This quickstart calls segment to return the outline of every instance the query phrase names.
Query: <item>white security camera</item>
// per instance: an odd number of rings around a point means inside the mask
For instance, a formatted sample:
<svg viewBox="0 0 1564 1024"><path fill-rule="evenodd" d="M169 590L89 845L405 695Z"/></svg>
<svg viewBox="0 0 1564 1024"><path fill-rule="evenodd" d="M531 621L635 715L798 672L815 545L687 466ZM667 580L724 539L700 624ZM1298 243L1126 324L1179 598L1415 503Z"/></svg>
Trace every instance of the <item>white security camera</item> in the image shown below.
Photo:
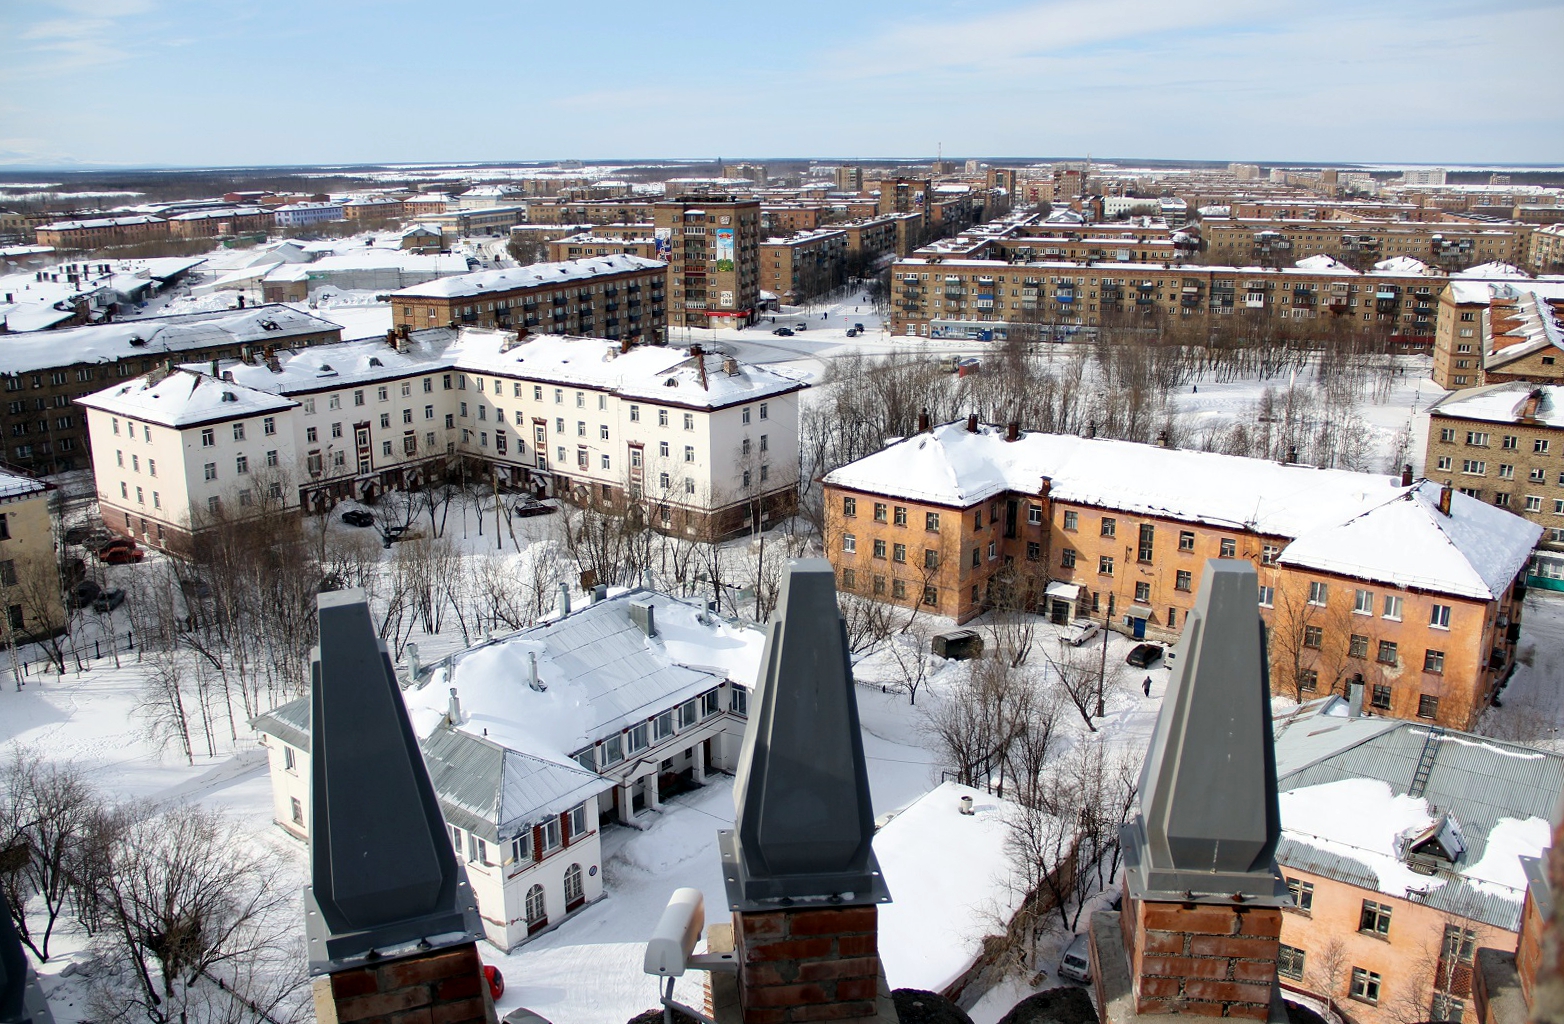
<svg viewBox="0 0 1564 1024"><path fill-rule="evenodd" d="M673 893L647 944L643 968L646 974L674 977L683 976L704 926L704 897L700 890L684 886Z"/></svg>

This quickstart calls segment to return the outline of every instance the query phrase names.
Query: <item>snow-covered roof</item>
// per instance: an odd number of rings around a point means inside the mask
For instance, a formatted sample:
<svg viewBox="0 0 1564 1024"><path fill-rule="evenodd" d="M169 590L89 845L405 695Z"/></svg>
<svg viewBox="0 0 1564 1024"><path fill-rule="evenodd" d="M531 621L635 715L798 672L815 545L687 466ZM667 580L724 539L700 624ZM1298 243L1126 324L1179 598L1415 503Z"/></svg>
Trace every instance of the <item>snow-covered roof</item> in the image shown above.
<svg viewBox="0 0 1564 1024"><path fill-rule="evenodd" d="M1527 880L1519 858L1537 856L1551 843L1549 822L1564 788L1564 757L1531 748L1456 731L1432 732L1420 723L1348 714L1340 698L1326 698L1277 719L1275 742L1282 838L1276 857L1282 865L1431 906L1513 931L1517 929ZM1431 862L1434 874L1414 872L1408 864L1407 845L1436 829L1462 851L1452 863ZM1433 757L1422 793L1415 796L1408 791L1431 742Z"/></svg>
<svg viewBox="0 0 1564 1024"><path fill-rule="evenodd" d="M1006 442L1004 430L986 425L971 433L959 421L904 440L825 475L826 484L964 509L1005 492L1038 493L1044 476L1050 478L1052 500L1241 530L1290 540L1281 561L1330 572L1487 599L1509 585L1535 545L1541 529L1507 512L1457 494L1449 518L1437 512L1438 486L1427 482L1408 488L1388 476L1283 464L1265 460L1066 435L1024 432L1016 442Z"/></svg>
<svg viewBox="0 0 1564 1024"><path fill-rule="evenodd" d="M1500 423L1533 423L1557 428L1564 427L1564 386L1514 381L1452 392L1433 404L1429 410L1431 414ZM1537 394L1538 402L1529 416L1523 418L1523 412L1533 394Z"/></svg>
<svg viewBox="0 0 1564 1024"><path fill-rule="evenodd" d="M40 493L48 489L48 485L41 481L23 474L4 470L0 470L0 501L7 501L35 493Z"/></svg>
<svg viewBox="0 0 1564 1024"><path fill-rule="evenodd" d="M1321 253L1295 262L1295 266L1300 269L1314 271L1345 271L1349 273L1357 273L1348 267L1329 255Z"/></svg>
<svg viewBox="0 0 1564 1024"><path fill-rule="evenodd" d="M100 363L184 352L212 346L255 344L281 345L301 336L338 331L337 325L284 305L264 305L241 309L141 319L39 333L7 336L0 344L0 373L11 374L82 363Z"/></svg>
<svg viewBox="0 0 1564 1024"><path fill-rule="evenodd" d="M601 339L553 335L531 335L518 343L514 332L470 327L462 330L446 354L453 364L467 370L508 375L524 375L530 379L613 392L625 398L640 398L659 403L700 408L715 408L778 395L807 387L806 381L778 370L732 360L732 375L725 368L726 359L717 355L691 356L684 349L659 346L636 346L622 353L618 343ZM700 364L705 363L704 385Z"/></svg>
<svg viewBox="0 0 1564 1024"><path fill-rule="evenodd" d="M297 404L291 400L181 367L168 375L149 374L78 399L79 404L108 413L164 426L183 429L201 424L285 410Z"/></svg>
<svg viewBox="0 0 1564 1024"><path fill-rule="evenodd" d="M561 763L504 747L492 740L463 730L441 727L432 731L419 745L447 822L495 843L505 842L537 823L564 812L612 788L614 783L573 763Z"/></svg>
<svg viewBox="0 0 1564 1024"><path fill-rule="evenodd" d="M1016 877L1007 850L1008 819L1018 811L1016 805L978 790L947 781L910 804L873 836L873 849L894 902L880 905L879 952L890 987L941 992L961 977L982 954L984 936L997 933L1018 908L1024 887ZM973 798L972 815L960 813L961 797Z"/></svg>
<svg viewBox="0 0 1564 1024"><path fill-rule="evenodd" d="M1374 269L1384 273L1408 276L1438 276L1440 272L1426 263L1410 256L1401 255L1374 263Z"/></svg>
<svg viewBox="0 0 1564 1024"><path fill-rule="evenodd" d="M616 273L663 268L665 263L632 255L620 254L464 274L406 288L394 293L392 298L461 298L542 285L577 282Z"/></svg>
<svg viewBox="0 0 1564 1024"><path fill-rule="evenodd" d="M1532 275L1510 264L1496 261L1474 266L1450 275L1454 279L1484 280L1509 279L1530 280Z"/></svg>
<svg viewBox="0 0 1564 1024"><path fill-rule="evenodd" d="M143 215L70 220L41 225L37 230L76 230L164 223L163 218Z"/></svg>
<svg viewBox="0 0 1564 1024"><path fill-rule="evenodd" d="M516 750L564 764L584 747L728 681L753 688L757 676L764 637L758 630L728 624L670 596L637 588L578 609L568 615L505 636L453 656L429 673L422 685L404 694L415 731L422 737L438 726L448 711L450 687L456 687L464 717L458 728ZM632 600L652 603L658 636L649 639L629 615ZM542 691L529 687L531 655L535 657Z"/></svg>
<svg viewBox="0 0 1564 1024"><path fill-rule="evenodd" d="M1424 480L1385 502L1339 524L1317 528L1297 538L1282 551L1279 563L1412 588L1418 588L1482 600L1498 597L1514 582L1543 533L1541 526L1458 492L1453 493L1448 517L1438 510L1440 484Z"/></svg>

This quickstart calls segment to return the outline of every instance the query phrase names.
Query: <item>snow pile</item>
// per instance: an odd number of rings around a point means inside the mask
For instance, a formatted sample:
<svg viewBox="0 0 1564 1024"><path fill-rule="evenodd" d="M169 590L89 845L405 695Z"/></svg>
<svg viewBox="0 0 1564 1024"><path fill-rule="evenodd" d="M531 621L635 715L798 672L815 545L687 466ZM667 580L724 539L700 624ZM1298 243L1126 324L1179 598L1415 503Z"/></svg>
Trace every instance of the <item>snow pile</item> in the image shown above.
<svg viewBox="0 0 1564 1024"><path fill-rule="evenodd" d="M1522 900L1527 884L1520 857L1539 857L1551 844L1551 830L1548 822L1535 816L1522 820L1503 816L1489 833L1483 858L1462 872L1471 886L1479 892L1517 902Z"/></svg>
<svg viewBox="0 0 1564 1024"><path fill-rule="evenodd" d="M1015 806L975 789L947 782L915 801L878 832L872 843L893 902L879 908L879 950L889 987L942 991L970 968L981 952L983 936L1000 933L1020 904L1022 884L1014 878L1005 849L1006 817ZM969 795L974 801L972 816L959 813L960 797Z"/></svg>
<svg viewBox="0 0 1564 1024"><path fill-rule="evenodd" d="M1397 855L1396 840L1400 834L1425 830L1434 820L1425 799L1395 794L1388 782L1373 779L1351 778L1278 794L1284 836L1297 842L1360 863L1376 875L1379 892L1403 897L1408 889L1438 888L1445 881L1412 871Z"/></svg>

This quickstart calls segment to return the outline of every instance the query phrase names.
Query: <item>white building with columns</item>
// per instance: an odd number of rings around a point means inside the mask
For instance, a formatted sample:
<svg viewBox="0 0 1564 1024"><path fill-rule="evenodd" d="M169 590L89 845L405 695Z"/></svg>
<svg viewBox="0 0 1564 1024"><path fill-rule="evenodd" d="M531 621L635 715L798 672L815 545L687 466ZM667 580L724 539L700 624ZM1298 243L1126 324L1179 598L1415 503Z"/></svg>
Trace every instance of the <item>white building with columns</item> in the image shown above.
<svg viewBox="0 0 1564 1024"><path fill-rule="evenodd" d="M661 812L664 801L705 784L713 772L731 773L737 763L764 642L763 632L709 615L702 604L636 588L571 609L564 603L547 622L485 642L423 669L413 665L403 695L456 851L464 858L489 942L508 950L602 896L599 831L605 824L644 828ZM304 697L259 716L253 723L268 748L275 821L295 837L308 838L309 702Z"/></svg>

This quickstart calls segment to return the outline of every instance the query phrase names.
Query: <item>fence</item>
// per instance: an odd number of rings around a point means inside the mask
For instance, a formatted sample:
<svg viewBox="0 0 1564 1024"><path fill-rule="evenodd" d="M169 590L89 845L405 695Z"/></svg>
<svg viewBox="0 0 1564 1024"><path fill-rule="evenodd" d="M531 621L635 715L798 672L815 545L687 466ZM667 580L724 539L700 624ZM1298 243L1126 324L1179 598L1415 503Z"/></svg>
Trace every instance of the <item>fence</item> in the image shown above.
<svg viewBox="0 0 1564 1024"><path fill-rule="evenodd" d="M61 653L67 672L80 672L90 669L94 661L112 657L118 652L134 652L137 648L132 631L92 639L71 637L61 647ZM24 679L50 672L55 669L55 660L46 650L45 644L33 643L5 651L0 657L0 675L19 675Z"/></svg>

